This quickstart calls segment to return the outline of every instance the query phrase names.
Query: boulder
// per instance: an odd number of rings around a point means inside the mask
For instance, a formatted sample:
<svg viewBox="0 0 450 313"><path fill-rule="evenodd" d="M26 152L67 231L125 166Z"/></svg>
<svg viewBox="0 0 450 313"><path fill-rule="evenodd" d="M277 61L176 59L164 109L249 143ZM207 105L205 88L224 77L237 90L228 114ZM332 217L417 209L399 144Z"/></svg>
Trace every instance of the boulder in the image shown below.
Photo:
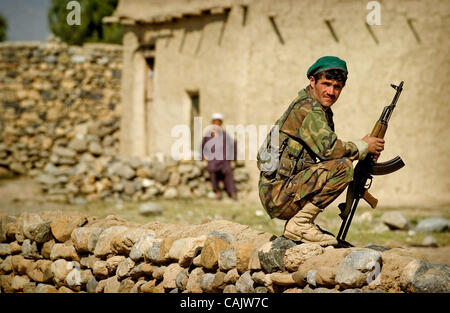
<svg viewBox="0 0 450 313"><path fill-rule="evenodd" d="M74 229L73 230L70 237L72 241L74 246L78 252L88 252L89 250L89 239L92 234L96 232L102 232L102 228L85 226L86 227L78 227Z"/></svg>
<svg viewBox="0 0 450 313"><path fill-rule="evenodd" d="M428 218L420 221L417 225L415 229L416 231L429 233L430 232L442 232L450 230L450 222L448 219L437 217L431 217L433 218Z"/></svg>
<svg viewBox="0 0 450 313"><path fill-rule="evenodd" d="M321 254L325 251L323 247L315 243L306 243L297 245L287 249L284 258L284 263L287 270L293 272L298 270L298 268L304 261L313 256L316 256Z"/></svg>
<svg viewBox="0 0 450 313"><path fill-rule="evenodd" d="M135 262L129 258L127 258L118 264L116 271L116 276L120 279L121 279L128 276L135 264Z"/></svg>
<svg viewBox="0 0 450 313"><path fill-rule="evenodd" d="M355 250L349 253L339 265L336 271L336 277L335 275L336 282L344 288L359 288L367 283L367 284L376 279L381 270L381 254L377 251L370 249L361 249L359 250Z"/></svg>
<svg viewBox="0 0 450 313"><path fill-rule="evenodd" d="M173 263L168 266L164 272L163 279L163 284L164 288L169 289L177 288L176 287L176 278L179 273L184 270L178 263Z"/></svg>
<svg viewBox="0 0 450 313"><path fill-rule="evenodd" d="M79 261L80 259L73 245L69 244L57 243L55 244L54 244L51 250L50 257L51 260L54 260L62 258L63 259L70 260Z"/></svg>
<svg viewBox="0 0 450 313"><path fill-rule="evenodd" d="M137 261L143 259L146 254L153 244L154 243L155 243L157 239L155 238L153 234L148 234L138 239L132 247L129 255L132 260Z"/></svg>
<svg viewBox="0 0 450 313"><path fill-rule="evenodd" d="M242 293L253 293L254 291L254 282L252 278L251 279L251 275L250 271L246 271L246 272L242 274L238 280L236 282L236 288L237 292Z"/></svg>
<svg viewBox="0 0 450 313"><path fill-rule="evenodd" d="M81 226L87 222L86 216L72 215L67 215L69 216L64 216L54 220L51 223L51 230L54 237L57 241L62 242L69 240L74 229Z"/></svg>
<svg viewBox="0 0 450 313"><path fill-rule="evenodd" d="M218 261L219 255L222 250L226 250L231 247L230 243L218 237L214 236L210 236L206 238L201 254L201 264L204 268L209 269L215 269L218 265Z"/></svg>
<svg viewBox="0 0 450 313"><path fill-rule="evenodd" d="M382 222L387 225L390 229L397 230L407 230L409 226L409 223L407 219L401 212L397 211L390 211L385 213L384 213L381 218Z"/></svg>
<svg viewBox="0 0 450 313"><path fill-rule="evenodd" d="M196 268L192 270L192 271L189 275L189 277L186 286L186 291L189 293L202 293L202 290L200 284L200 280L204 272L201 268Z"/></svg>
<svg viewBox="0 0 450 313"><path fill-rule="evenodd" d="M224 250L220 251L218 261L218 266L220 270L227 271L231 269L236 267L236 249L226 249L228 250Z"/></svg>
<svg viewBox="0 0 450 313"><path fill-rule="evenodd" d="M433 264L423 260L414 260L409 263L406 266L403 270L400 277L400 285L403 291L417 293L450 293L450 266L443 264Z"/></svg>
<svg viewBox="0 0 450 313"><path fill-rule="evenodd" d="M265 272L269 273L281 270L281 272L285 270L284 260L285 252L290 248L296 245L293 241L282 237L277 237L276 239L265 244L258 250L258 255L261 265Z"/></svg>
<svg viewBox="0 0 450 313"><path fill-rule="evenodd" d="M148 202L147 202L140 204L139 209L139 214L145 216L158 215L162 214L164 210L162 206L155 202L150 201Z"/></svg>

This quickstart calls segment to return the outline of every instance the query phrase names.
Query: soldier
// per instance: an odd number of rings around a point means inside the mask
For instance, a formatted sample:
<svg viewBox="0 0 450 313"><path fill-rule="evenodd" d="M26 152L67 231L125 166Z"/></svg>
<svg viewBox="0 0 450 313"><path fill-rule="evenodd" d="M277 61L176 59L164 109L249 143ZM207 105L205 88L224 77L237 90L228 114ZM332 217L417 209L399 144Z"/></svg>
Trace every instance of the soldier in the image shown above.
<svg viewBox="0 0 450 313"><path fill-rule="evenodd" d="M315 217L341 194L353 178L353 168L352 161L364 159L368 153L373 153L375 162L384 148L384 140L367 135L361 139L346 142L339 139L334 131L333 113L331 107L337 100L346 82L348 73L345 61L333 56L325 56L317 60L307 71L307 76L310 82L306 88L300 91L287 110L275 124L278 137L278 154L269 155L272 131L258 152L258 167L261 171L259 183L259 195L264 208L272 218L278 218L286 220L283 236L296 241L317 243L323 246L339 244L335 237L314 224Z"/></svg>

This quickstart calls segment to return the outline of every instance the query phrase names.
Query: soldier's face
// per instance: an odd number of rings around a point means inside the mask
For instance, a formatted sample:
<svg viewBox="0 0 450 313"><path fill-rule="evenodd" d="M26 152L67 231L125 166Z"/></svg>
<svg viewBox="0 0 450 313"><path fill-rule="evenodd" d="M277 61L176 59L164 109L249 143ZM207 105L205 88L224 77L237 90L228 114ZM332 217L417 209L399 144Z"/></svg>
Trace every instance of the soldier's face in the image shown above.
<svg viewBox="0 0 450 313"><path fill-rule="evenodd" d="M337 100L344 86L344 84L335 80L327 79L323 76L318 80L316 81L312 75L310 78L310 84L313 90L313 93L317 101L322 104L325 108L331 107Z"/></svg>

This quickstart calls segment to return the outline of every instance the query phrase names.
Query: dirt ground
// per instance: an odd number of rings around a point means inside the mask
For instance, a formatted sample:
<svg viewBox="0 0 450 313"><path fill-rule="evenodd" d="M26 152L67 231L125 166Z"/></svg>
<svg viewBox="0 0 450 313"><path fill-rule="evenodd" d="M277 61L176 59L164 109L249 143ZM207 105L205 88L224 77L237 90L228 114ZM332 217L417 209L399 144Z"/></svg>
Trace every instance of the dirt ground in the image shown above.
<svg viewBox="0 0 450 313"><path fill-rule="evenodd" d="M99 209L93 210L89 206L83 205L77 205L55 202L49 202L42 193L38 183L31 178L25 177L18 178L0 179L0 216L7 214L18 214L24 212L35 212L47 210L77 211L85 214L99 216L106 216L110 214L117 215L121 215L120 217L144 223L149 220L136 220L137 213L132 216L127 216L124 211L119 211L114 203L104 205ZM410 245L402 245L394 244L397 249L404 249L405 253L412 255L417 258L423 259L433 263L450 264L450 245L446 244L438 247L421 247ZM177 214L175 220L161 220L173 223L185 220L184 216ZM238 204L230 202L229 206L243 206L245 201L241 200ZM172 205L182 207L182 203L173 202ZM227 219L227 217L217 216L217 218L222 218ZM385 246L393 246L386 242ZM226 202L222 206L228 206ZM450 236L448 233L443 236Z"/></svg>

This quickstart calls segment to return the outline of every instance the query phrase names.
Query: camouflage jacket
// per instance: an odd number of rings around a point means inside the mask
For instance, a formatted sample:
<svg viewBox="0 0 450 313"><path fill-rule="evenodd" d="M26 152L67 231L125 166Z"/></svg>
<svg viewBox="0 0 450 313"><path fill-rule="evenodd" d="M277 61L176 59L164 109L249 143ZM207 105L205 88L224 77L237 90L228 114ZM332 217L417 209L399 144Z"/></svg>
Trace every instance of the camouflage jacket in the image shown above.
<svg viewBox="0 0 450 313"><path fill-rule="evenodd" d="M263 148L268 148L270 143L270 133L263 145L260 149L258 155L258 167L261 171L261 175L271 180L285 179L318 162L346 157L352 160L364 159L367 154L367 145L363 140L358 140L346 142L339 139L334 131L333 113L330 107L326 111L317 100L316 101L311 93L311 88L309 85L299 92L298 96L275 124L279 129L278 152L276 163L266 155L263 155ZM272 166L264 166L272 161Z"/></svg>

